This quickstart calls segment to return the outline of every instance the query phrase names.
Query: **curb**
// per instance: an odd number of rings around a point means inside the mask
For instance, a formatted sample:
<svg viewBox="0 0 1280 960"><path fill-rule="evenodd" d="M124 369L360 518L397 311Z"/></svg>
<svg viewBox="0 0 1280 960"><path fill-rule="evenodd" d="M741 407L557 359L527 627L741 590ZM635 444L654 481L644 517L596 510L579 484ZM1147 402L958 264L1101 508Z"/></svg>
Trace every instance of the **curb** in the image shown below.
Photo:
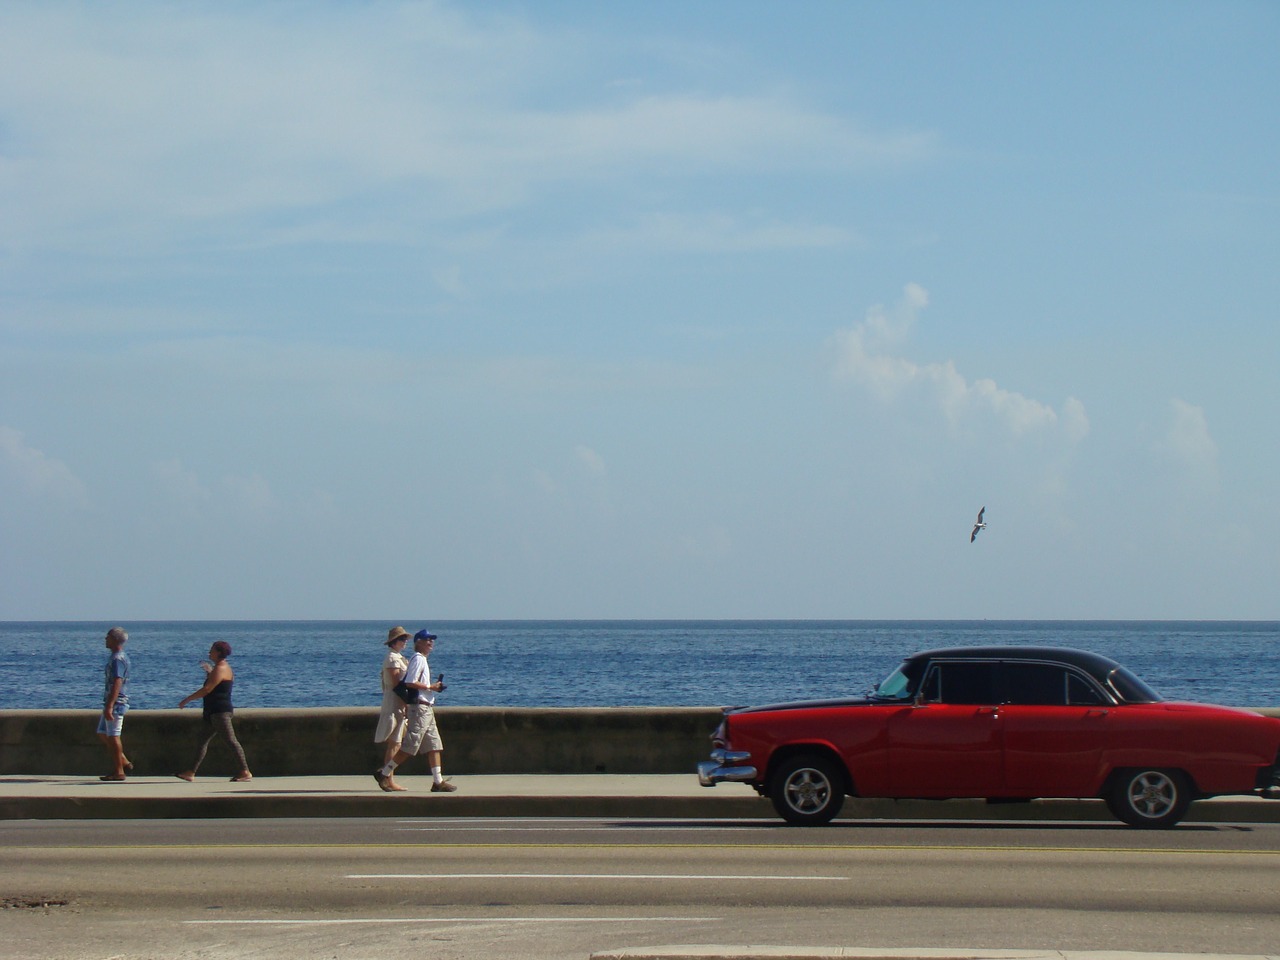
<svg viewBox="0 0 1280 960"><path fill-rule="evenodd" d="M1280 960L1276 955L1221 955L1111 951L999 950L956 950L940 948L857 948L823 947L696 945L675 945L643 948L633 948L592 953L591 960L717 960L832 960L854 958L858 960L1190 960Z"/></svg>
<svg viewBox="0 0 1280 960"><path fill-rule="evenodd" d="M299 818L453 817L458 818L621 818L736 819L773 818L773 810L767 801L751 798L740 799L553 796L471 797L371 793L367 796L312 797L295 795L173 798L104 797L100 798L37 797L0 799L0 820Z"/></svg>
<svg viewBox="0 0 1280 960"><path fill-rule="evenodd" d="M757 819L781 823L768 800L749 796L556 795L432 795L426 792L390 795L377 792L302 793L285 787L274 789L264 786L219 796L45 796L0 797L0 820L299 818L369 818L386 817L660 819L718 820ZM838 821L925 821L1105 822L1119 827L1100 800L1052 800L991 804L978 800L850 800ZM1183 823L1280 823L1280 805L1252 798L1223 798L1193 803Z"/></svg>

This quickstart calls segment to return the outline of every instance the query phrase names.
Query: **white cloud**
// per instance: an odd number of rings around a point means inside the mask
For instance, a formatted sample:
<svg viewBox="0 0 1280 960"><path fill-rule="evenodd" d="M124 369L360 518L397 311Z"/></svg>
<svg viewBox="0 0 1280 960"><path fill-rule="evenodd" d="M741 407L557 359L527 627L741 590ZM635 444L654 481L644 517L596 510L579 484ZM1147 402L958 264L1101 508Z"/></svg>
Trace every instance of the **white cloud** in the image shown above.
<svg viewBox="0 0 1280 960"><path fill-rule="evenodd" d="M575 450L575 455L580 463L591 476L602 477L606 474L606 464L602 457L594 450L584 445L579 445Z"/></svg>
<svg viewBox="0 0 1280 960"><path fill-rule="evenodd" d="M779 97L674 95L644 98L609 110L512 117L523 159L541 170L547 163L570 165L581 172L585 165L614 167L619 163L680 161L705 166L753 169L815 168L832 169L919 161L933 152L933 137L917 133L873 135L797 103Z"/></svg>
<svg viewBox="0 0 1280 960"><path fill-rule="evenodd" d="M193 507L209 502L212 494L195 473L184 466L181 461L175 459L153 463L151 470L163 493L172 500L187 507Z"/></svg>
<svg viewBox="0 0 1280 960"><path fill-rule="evenodd" d="M1068 438L1074 442L1078 442L1082 440L1088 435L1090 427L1088 418L1083 403L1074 397L1069 397L1063 404L1061 415L1061 422Z"/></svg>
<svg viewBox="0 0 1280 960"><path fill-rule="evenodd" d="M597 451L586 445L578 445L572 450L571 467L560 471L561 476L558 478L545 469L539 468L533 470L531 477L534 487L546 496L558 498L569 495L569 491L575 488L574 478L584 476L592 480L600 480L607 475L607 466L605 460Z"/></svg>
<svg viewBox="0 0 1280 960"><path fill-rule="evenodd" d="M1218 482L1218 448L1210 433L1204 409L1173 397L1170 401L1170 419L1167 431L1158 448L1175 462L1189 480L1201 486L1216 489Z"/></svg>
<svg viewBox="0 0 1280 960"><path fill-rule="evenodd" d="M549 473L545 470L539 468L533 471L531 477L534 486L544 494L549 496L553 496L559 494L559 486Z"/></svg>
<svg viewBox="0 0 1280 960"><path fill-rule="evenodd" d="M467 289L462 279L462 271L460 265L454 265L434 267L430 269L430 275L438 287L455 299L463 299L467 293Z"/></svg>
<svg viewBox="0 0 1280 960"><path fill-rule="evenodd" d="M87 505L87 493L85 485L63 461L48 456L42 451L28 444L23 433L9 426L0 426L0 482L6 488L15 488L31 496L65 502L74 506Z"/></svg>
<svg viewBox="0 0 1280 960"><path fill-rule="evenodd" d="M402 235L404 226L520 204L540 186L651 174L681 178L728 171L831 170L916 163L934 153L933 135L913 131L874 133L794 99L778 95L681 93L647 96L616 89L609 103L591 102L602 82L579 77L583 100L552 109L530 102L529 90L562 73L581 37L536 33L518 21L458 14L439 4L340 6L300 17L291 8L148 5L132 7L13 5L0 7L0 103L4 104L5 151L0 161L0 241L19 249L35 245L83 246L118 231L153 242L203 224L202 243L275 235L285 242L318 228L322 236L367 239ZM823 229L780 225L733 235L754 245L832 242ZM317 222L302 227L279 214L301 212ZM270 225L242 220L274 214Z"/></svg>
<svg viewBox="0 0 1280 960"><path fill-rule="evenodd" d="M860 239L844 228L817 224L743 221L739 218L722 214L691 215L668 213L652 213L640 217L634 226L593 232L587 239L588 245L695 253L733 253L778 250L827 248L860 243Z"/></svg>
<svg viewBox="0 0 1280 960"><path fill-rule="evenodd" d="M269 482L257 472L244 476L228 476L223 479L222 484L233 504L240 510L246 513L260 515L273 510L278 504Z"/></svg>
<svg viewBox="0 0 1280 960"><path fill-rule="evenodd" d="M178 505L194 511L207 512L212 516L250 517L256 519L278 507L278 502L267 480L256 472L241 476L226 475L212 485L205 483L196 472L185 467L181 461L176 459L152 463L151 471L163 494Z"/></svg>
<svg viewBox="0 0 1280 960"><path fill-rule="evenodd" d="M732 556L734 551L734 539L727 529L717 527L704 530L697 533L687 533L680 535L674 547L680 553L686 557L702 562L723 560Z"/></svg>
<svg viewBox="0 0 1280 960"><path fill-rule="evenodd" d="M1004 388L988 377L970 381L956 369L954 361L919 363L897 352L907 341L919 315L929 301L928 292L915 283L906 285L901 301L890 311L878 304L869 309L864 319L849 329L836 333L836 376L858 382L886 403L907 391L920 391L931 397L952 424L975 412L985 412L997 418L1015 436L1060 426L1072 442L1086 437L1090 426L1082 403L1073 397L1066 400L1061 415L1045 403Z"/></svg>

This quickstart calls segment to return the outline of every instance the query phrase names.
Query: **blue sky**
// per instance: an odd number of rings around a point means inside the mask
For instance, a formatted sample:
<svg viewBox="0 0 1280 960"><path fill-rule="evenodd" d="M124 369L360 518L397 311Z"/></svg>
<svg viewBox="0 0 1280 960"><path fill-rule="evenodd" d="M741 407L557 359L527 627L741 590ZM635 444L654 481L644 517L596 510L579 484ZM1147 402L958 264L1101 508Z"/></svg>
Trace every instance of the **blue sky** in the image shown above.
<svg viewBox="0 0 1280 960"><path fill-rule="evenodd" d="M1280 7L1273 3L483 2L464 3L4 3L0 18L0 619L287 618L1280 618L1280 377L1280 124ZM984 504L990 526L970 545L969 525Z"/></svg>

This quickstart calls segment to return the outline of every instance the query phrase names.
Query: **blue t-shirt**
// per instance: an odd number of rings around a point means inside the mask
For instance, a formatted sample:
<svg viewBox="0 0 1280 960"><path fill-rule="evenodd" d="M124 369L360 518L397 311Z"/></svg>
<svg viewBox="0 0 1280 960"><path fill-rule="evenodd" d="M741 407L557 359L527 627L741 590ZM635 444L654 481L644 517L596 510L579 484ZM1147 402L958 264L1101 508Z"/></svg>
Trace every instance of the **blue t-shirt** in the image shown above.
<svg viewBox="0 0 1280 960"><path fill-rule="evenodd" d="M128 697L126 691L129 672L129 660L126 654L121 650L116 650L111 653L105 665L104 707L109 700L113 681L118 678L122 680L119 693L116 700L115 712L122 713L128 708Z"/></svg>

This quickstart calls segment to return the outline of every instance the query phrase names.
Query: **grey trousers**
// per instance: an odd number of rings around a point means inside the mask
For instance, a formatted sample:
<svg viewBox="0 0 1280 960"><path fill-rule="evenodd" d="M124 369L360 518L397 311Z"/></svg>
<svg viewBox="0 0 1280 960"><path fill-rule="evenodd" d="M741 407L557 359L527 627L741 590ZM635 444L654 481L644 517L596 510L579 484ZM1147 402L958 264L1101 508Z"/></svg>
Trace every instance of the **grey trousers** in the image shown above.
<svg viewBox="0 0 1280 960"><path fill-rule="evenodd" d="M239 772L248 769L247 761L241 745L236 737L232 723L232 712L213 713L205 721L200 736L196 759L191 769L194 774L205 758L209 744L215 736L220 736L237 758Z"/></svg>

